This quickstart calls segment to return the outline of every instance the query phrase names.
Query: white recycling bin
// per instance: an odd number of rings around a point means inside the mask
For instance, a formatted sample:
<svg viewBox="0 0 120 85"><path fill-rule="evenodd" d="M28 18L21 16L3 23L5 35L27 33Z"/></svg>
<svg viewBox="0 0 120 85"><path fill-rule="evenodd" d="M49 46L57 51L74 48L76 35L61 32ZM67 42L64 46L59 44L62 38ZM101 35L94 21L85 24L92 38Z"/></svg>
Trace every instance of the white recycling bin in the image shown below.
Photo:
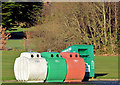
<svg viewBox="0 0 120 85"><path fill-rule="evenodd" d="M43 58L40 56L40 53L37 53L27 52L27 56L28 54L29 56L24 57L22 56L21 58L21 56L17 58L16 59L14 65L14 72L15 76L18 81L37 81L44 82L45 78L46 80L47 74L47 61ZM31 54L35 56L32 56L32 58L30 58ZM39 57L35 57L38 55L36 54L39 54ZM29 54L30 53L30 55Z"/></svg>

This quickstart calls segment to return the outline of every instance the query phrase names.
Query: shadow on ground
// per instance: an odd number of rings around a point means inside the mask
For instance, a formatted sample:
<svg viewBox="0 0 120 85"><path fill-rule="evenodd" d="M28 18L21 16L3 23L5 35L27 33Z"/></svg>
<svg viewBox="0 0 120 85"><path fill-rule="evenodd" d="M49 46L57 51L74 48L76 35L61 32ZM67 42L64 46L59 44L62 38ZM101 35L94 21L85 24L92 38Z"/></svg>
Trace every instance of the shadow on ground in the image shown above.
<svg viewBox="0 0 120 85"><path fill-rule="evenodd" d="M26 34L23 32L12 32L11 35L10 39L23 39L25 37L26 39Z"/></svg>
<svg viewBox="0 0 120 85"><path fill-rule="evenodd" d="M96 73L94 78L96 78L100 76L104 76L108 74L109 73Z"/></svg>

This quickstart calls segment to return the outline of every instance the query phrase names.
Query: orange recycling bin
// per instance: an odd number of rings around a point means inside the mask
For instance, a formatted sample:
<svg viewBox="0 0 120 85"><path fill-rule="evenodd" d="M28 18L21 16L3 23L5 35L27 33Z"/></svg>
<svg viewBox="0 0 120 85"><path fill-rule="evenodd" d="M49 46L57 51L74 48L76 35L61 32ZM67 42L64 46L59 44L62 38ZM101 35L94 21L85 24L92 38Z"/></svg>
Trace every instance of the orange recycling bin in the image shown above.
<svg viewBox="0 0 120 85"><path fill-rule="evenodd" d="M81 82L83 79L85 75L85 63L83 58L80 58L78 53L65 52L61 52L63 53L60 53L63 58L65 58L65 59L67 63L67 74L64 82Z"/></svg>

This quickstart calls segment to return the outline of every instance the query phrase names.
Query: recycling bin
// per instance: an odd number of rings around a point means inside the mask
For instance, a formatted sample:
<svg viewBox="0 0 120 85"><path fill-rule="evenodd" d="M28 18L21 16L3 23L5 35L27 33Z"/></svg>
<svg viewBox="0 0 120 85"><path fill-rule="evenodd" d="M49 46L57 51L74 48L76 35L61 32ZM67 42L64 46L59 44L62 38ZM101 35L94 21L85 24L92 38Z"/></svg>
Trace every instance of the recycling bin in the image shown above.
<svg viewBox="0 0 120 85"><path fill-rule="evenodd" d="M94 67L94 56L93 45L73 45L69 47L68 47L60 52L73 52L78 53L81 58L83 58L86 64L86 70L85 77L85 81L87 78L87 81L90 77L94 77L95 76Z"/></svg>
<svg viewBox="0 0 120 85"><path fill-rule="evenodd" d="M48 71L47 75L46 82L63 82L64 78L65 79L67 72L67 65L65 59L60 56L60 53L56 52L42 52L41 55L44 59L45 58L48 63Z"/></svg>
<svg viewBox="0 0 120 85"><path fill-rule="evenodd" d="M40 58L30 58L30 56L26 56L28 57L20 57L16 58L14 65L14 70L15 78L19 81L35 81L44 82L45 78L46 80L47 72L47 62L44 58L38 57ZM29 54L29 52L26 54L30 55L32 54ZM38 54L40 53L36 53L36 55Z"/></svg>
<svg viewBox="0 0 120 85"><path fill-rule="evenodd" d="M80 58L78 53L67 52L63 52L59 54L64 58L65 58L65 59L67 63L67 74L65 80L65 82L81 82L83 79L85 75L85 63L83 58Z"/></svg>

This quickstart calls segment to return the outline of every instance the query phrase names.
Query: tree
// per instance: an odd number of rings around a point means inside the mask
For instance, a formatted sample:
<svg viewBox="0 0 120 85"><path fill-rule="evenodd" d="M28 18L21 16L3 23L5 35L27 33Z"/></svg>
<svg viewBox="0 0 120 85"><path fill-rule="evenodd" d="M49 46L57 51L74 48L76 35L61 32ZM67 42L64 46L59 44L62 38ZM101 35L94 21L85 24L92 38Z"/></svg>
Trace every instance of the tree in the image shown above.
<svg viewBox="0 0 120 85"><path fill-rule="evenodd" d="M80 4L76 7L78 7L77 9L72 11L71 9L71 12L68 17L67 15L67 19L65 23L67 23L68 28L73 28L78 30L77 31L80 33L77 33L77 35L80 34L80 36L78 36L79 40L81 43L82 44L93 44L93 45L95 49L100 51L101 50L105 53L109 52L110 53L114 53L115 49L117 49L116 47L116 43L113 41L117 39L117 28L115 24L117 24L117 15L115 11L116 7L115 8L115 3L78 3ZM110 39L112 39L111 42L112 40L111 45L113 46L110 46ZM116 19L115 17L116 15ZM88 6L90 7L87 7ZM76 30L74 31L75 32ZM112 49L114 50L111 50Z"/></svg>
<svg viewBox="0 0 120 85"><path fill-rule="evenodd" d="M111 3L107 2L103 3L104 2L96 3L87 2L83 3L51 3L51 6L48 7L50 12L48 17L46 19L44 24L36 26L37 30L36 31L32 32L34 33L32 37L35 39L34 43L38 43L40 42L42 46L41 49L43 46L47 46L43 48L46 49L48 48L54 50L54 47L59 51L65 48L68 46L75 44L85 44L89 45L90 44L94 46L96 53L108 53L115 54L117 47L116 48L117 44L113 41L115 40L115 42L117 38L116 35L117 35L116 33L117 31L115 25L117 21L118 17L114 18L116 17L114 16L119 16L115 13L118 9L118 7L115 8L115 3ZM53 29L54 29L53 35L51 34ZM45 36L41 36L41 32L43 35ZM36 40L41 39L38 41ZM43 34L46 33L46 35ZM58 44L59 42L60 46ZM38 47L40 47L39 46L35 46ZM39 30L41 30L41 31L38 31ZM43 40L44 42L41 41ZM58 32L59 30L59 34ZM35 44L37 45L39 44ZM61 49L60 47L61 45ZM49 32L51 33L48 33ZM58 38L60 39L57 39Z"/></svg>
<svg viewBox="0 0 120 85"><path fill-rule="evenodd" d="M0 49L3 50L7 50L6 45L7 40L11 37L10 33L6 33L6 28L2 28L2 24L0 27L0 34L1 32L0 41Z"/></svg>
<svg viewBox="0 0 120 85"><path fill-rule="evenodd" d="M7 27L8 29L8 27L19 26L24 27L28 27L32 26L38 22L39 19L40 22L38 23L41 23L40 17L41 17L42 8L42 4L40 1L39 3L33 2L26 2L28 3L24 2L2 2L2 23L3 27Z"/></svg>

